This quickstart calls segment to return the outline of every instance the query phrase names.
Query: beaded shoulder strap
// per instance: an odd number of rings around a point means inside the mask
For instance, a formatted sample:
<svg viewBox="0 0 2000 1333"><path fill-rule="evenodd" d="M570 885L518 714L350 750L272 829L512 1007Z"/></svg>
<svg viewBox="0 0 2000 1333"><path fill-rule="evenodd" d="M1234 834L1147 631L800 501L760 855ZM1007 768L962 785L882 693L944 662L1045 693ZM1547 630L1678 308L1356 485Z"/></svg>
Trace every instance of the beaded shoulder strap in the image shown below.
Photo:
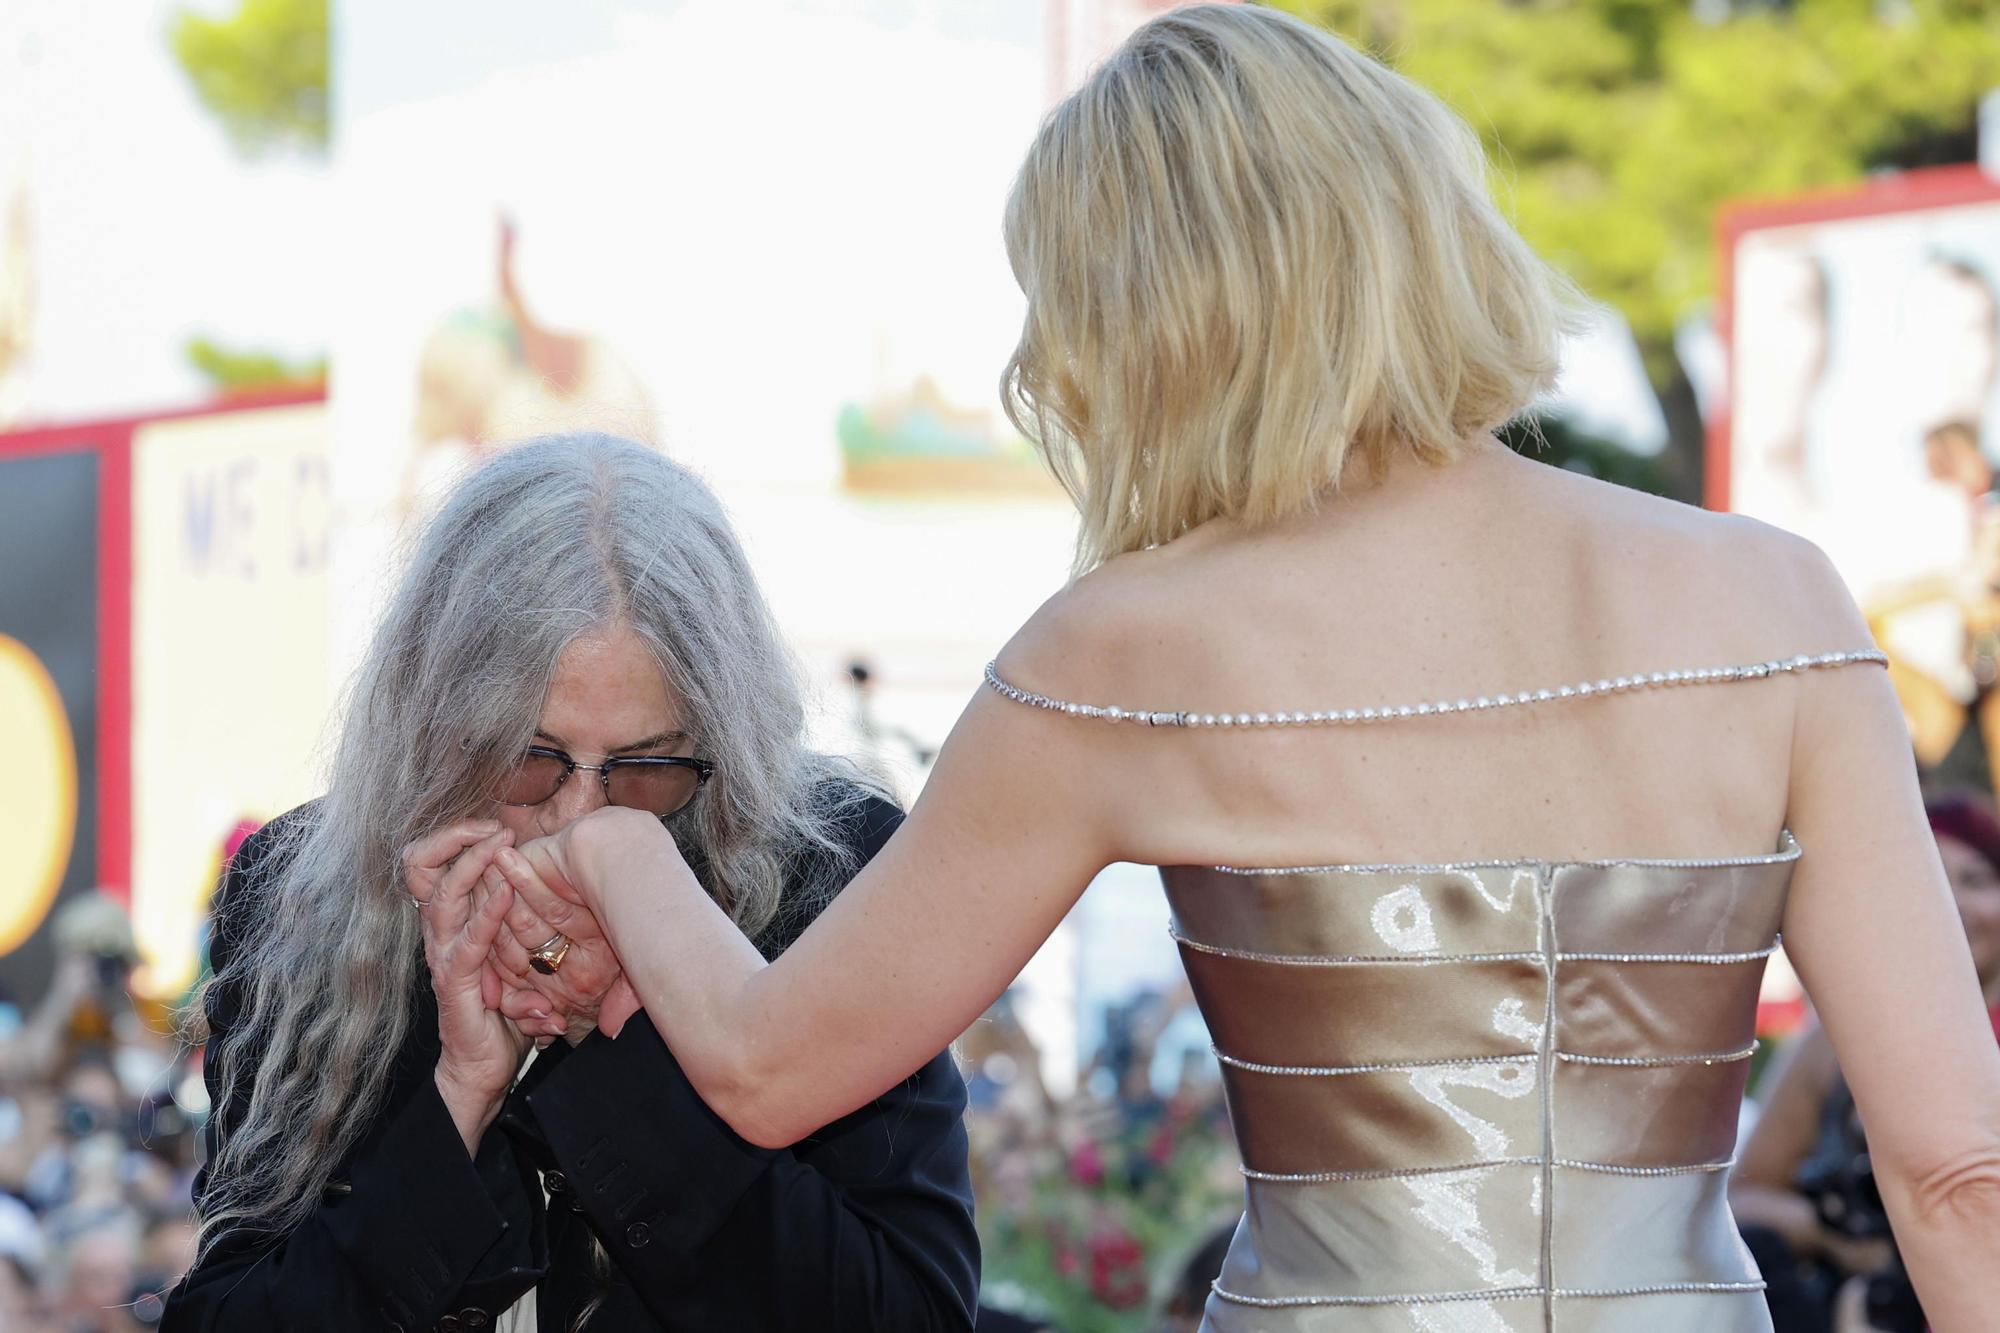
<svg viewBox="0 0 2000 1333"><path fill-rule="evenodd" d="M1887 655L1877 649L1807 655L1730 667L1669 671L1611 678L1509 694L1356 709L1262 713L1199 713L1140 709L1062 701L1014 686L1003 679L992 662L985 669L985 683L1000 695L1021 705L1112 722L1126 722L1157 727L1300 727L1363 724L1555 703L1646 689L1684 687L1738 682L1859 664L1888 665Z"/></svg>

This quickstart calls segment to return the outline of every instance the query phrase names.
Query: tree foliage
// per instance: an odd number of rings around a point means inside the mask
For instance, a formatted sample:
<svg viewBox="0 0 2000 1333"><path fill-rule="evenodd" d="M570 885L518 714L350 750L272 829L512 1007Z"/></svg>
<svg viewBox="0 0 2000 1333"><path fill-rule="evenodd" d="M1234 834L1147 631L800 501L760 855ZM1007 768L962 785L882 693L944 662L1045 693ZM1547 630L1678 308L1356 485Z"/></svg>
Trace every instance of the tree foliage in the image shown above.
<svg viewBox="0 0 2000 1333"><path fill-rule="evenodd" d="M262 350L230 348L204 337L195 337L187 343L186 354L191 365L208 380L217 392L226 395L297 389L323 388L327 380L327 359L323 356L296 361Z"/></svg>
<svg viewBox="0 0 2000 1333"><path fill-rule="evenodd" d="M2000 83L2000 0L1798 0L1794 3L1669 0L1266 0L1335 30L1440 95L1478 130L1488 150L1499 196L1531 244L1628 319L1683 450L1688 416L1663 400L1686 384L1671 349L1674 326L1710 294L1716 270L1712 233L1719 207L1731 200L1840 186L1881 168L1972 157L1977 101Z"/></svg>
<svg viewBox="0 0 2000 1333"><path fill-rule="evenodd" d="M211 18L184 9L173 18L168 35L171 48L205 106L219 118L239 150L251 155L286 146L323 154L330 140L328 0L243 0L233 16Z"/></svg>

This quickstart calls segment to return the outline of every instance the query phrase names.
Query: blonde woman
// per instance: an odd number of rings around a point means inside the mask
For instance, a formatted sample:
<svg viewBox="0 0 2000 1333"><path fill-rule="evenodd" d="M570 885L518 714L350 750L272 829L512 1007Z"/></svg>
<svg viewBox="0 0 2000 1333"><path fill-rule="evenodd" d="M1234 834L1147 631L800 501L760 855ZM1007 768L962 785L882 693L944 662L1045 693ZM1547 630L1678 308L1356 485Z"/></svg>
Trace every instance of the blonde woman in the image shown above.
<svg viewBox="0 0 2000 1333"><path fill-rule="evenodd" d="M1509 454L1489 434L1551 380L1566 293L1493 209L1474 137L1431 96L1328 35L1261 7L1189 6L1145 26L1047 120L1022 169L1006 222L1028 320L1008 377L1010 400L1082 510L1079 575L1007 643L902 830L790 952L768 964L702 892L659 825L609 810L497 859L517 895L508 930L526 940L592 916L608 932L645 1007L708 1104L753 1142L786 1143L877 1095L980 1014L1109 861L1159 865L1186 965L1221 1058L1248 1183L1248 1208L1204 1316L1210 1330L1768 1330L1758 1276L1736 1239L1724 1195L1761 971L1781 929L1861 1104L1885 1198L1935 1328L1986 1330L2000 1304L2000 1059L1911 773L1909 744L1878 656L1837 577L1807 544L1755 524L1611 488Z"/></svg>

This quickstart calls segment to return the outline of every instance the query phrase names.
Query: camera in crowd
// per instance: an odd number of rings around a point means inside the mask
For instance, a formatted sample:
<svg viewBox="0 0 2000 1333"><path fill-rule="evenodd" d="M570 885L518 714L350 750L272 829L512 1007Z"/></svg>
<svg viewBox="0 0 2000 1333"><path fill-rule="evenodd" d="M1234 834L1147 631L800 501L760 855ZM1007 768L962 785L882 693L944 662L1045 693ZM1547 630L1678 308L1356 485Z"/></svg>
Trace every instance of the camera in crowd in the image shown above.
<svg viewBox="0 0 2000 1333"><path fill-rule="evenodd" d="M1884 1270L1866 1276L1865 1314L1871 1327L1889 1333L1925 1333L1927 1322L1899 1252L1893 1249L1893 1232L1852 1097L1843 1082L1828 1103L1820 1148L1800 1166L1799 1187L1814 1203L1823 1224L1830 1230L1854 1240L1890 1240L1892 1261Z"/></svg>

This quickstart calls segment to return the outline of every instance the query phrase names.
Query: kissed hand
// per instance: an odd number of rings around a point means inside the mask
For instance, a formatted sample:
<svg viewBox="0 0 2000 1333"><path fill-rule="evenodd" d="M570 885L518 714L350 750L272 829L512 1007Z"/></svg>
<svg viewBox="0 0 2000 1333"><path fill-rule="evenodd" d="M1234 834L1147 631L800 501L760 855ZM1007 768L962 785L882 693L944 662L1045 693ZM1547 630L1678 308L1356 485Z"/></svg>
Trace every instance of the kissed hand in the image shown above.
<svg viewBox="0 0 2000 1333"><path fill-rule="evenodd" d="M564 1036L574 1045L598 1027L614 1038L641 1005L623 975L622 967L595 914L576 899L573 887L551 857L528 857L510 848L498 855L485 874L491 891L510 890L513 902L493 952L494 964L508 982L499 1009L525 1032L540 1038ZM551 867L554 884L539 871L536 862Z"/></svg>

